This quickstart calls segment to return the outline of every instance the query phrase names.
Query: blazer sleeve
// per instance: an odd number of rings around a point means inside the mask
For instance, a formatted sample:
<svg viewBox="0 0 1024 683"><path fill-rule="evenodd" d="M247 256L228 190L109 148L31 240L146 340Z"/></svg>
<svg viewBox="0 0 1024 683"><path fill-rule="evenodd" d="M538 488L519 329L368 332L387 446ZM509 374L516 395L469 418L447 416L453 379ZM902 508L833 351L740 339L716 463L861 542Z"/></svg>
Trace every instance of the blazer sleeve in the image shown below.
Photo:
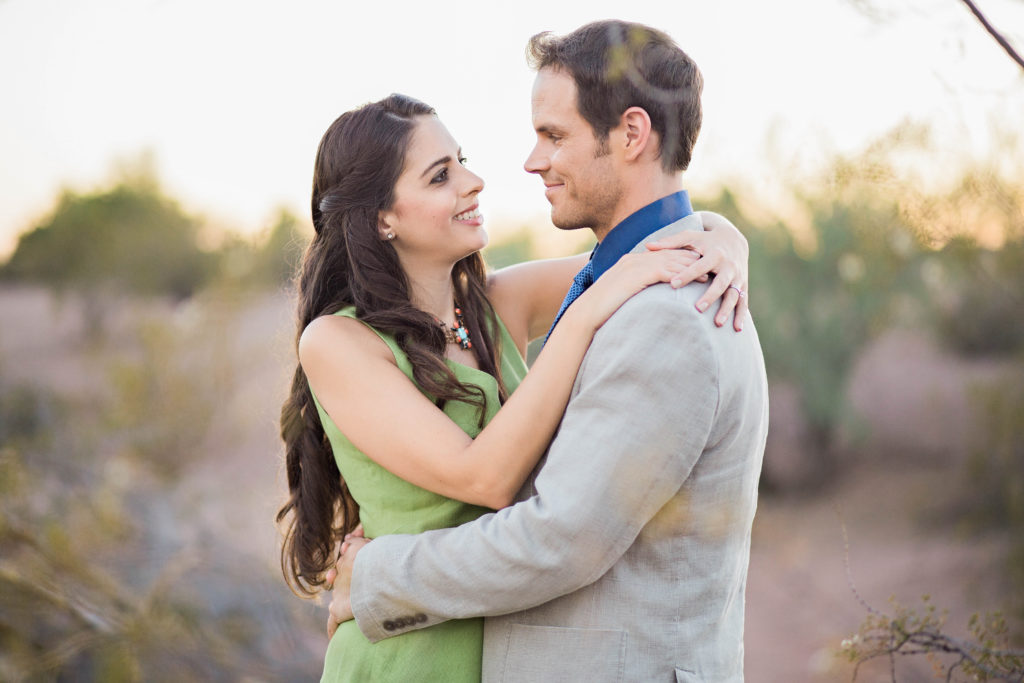
<svg viewBox="0 0 1024 683"><path fill-rule="evenodd" d="M711 316L699 316L693 308L696 287L673 289L666 285L651 287L631 299L600 329L580 371L577 386L529 499L456 528L378 538L363 548L355 561L351 594L353 611L360 629L372 642L449 619L510 613L536 606L595 582L627 551L641 530L683 485L708 440L718 403L718 370L712 342Z"/></svg>

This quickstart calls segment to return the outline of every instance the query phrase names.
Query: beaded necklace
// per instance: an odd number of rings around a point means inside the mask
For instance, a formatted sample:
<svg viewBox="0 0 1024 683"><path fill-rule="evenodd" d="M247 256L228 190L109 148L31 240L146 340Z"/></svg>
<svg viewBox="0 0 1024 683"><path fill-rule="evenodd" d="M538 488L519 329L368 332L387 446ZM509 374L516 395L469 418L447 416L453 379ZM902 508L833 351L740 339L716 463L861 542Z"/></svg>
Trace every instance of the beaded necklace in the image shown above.
<svg viewBox="0 0 1024 683"><path fill-rule="evenodd" d="M470 339L468 330L464 323L461 309L457 305L454 310L456 324L451 326L446 325L442 320L436 320L443 329L447 342L451 344L458 344L464 350L472 348L472 343Z"/></svg>

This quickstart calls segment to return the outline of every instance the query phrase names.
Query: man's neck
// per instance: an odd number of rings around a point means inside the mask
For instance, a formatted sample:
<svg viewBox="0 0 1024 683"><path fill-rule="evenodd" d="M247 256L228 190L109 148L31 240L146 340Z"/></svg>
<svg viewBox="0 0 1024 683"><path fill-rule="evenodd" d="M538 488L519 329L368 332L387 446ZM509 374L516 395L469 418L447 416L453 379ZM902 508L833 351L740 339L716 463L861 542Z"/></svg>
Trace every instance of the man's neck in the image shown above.
<svg viewBox="0 0 1024 683"><path fill-rule="evenodd" d="M621 199L618 203L607 224L593 227L592 229L598 242L602 241L607 234L625 219L640 209L652 203L677 192L683 189L681 174L674 174L670 175L660 172L660 166L658 172L650 173L641 178L632 178Z"/></svg>

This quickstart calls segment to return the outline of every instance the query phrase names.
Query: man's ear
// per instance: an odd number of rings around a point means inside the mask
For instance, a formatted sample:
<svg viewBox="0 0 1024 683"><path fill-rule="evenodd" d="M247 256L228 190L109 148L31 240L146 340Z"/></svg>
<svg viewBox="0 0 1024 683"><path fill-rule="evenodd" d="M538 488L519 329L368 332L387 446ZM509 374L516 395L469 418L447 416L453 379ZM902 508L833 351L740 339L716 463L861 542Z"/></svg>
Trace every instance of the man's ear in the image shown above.
<svg viewBox="0 0 1024 683"><path fill-rule="evenodd" d="M620 125L625 134L625 140L624 155L626 160L633 161L640 158L651 142L652 129L650 116L646 110L640 107L634 106L626 109L620 117Z"/></svg>

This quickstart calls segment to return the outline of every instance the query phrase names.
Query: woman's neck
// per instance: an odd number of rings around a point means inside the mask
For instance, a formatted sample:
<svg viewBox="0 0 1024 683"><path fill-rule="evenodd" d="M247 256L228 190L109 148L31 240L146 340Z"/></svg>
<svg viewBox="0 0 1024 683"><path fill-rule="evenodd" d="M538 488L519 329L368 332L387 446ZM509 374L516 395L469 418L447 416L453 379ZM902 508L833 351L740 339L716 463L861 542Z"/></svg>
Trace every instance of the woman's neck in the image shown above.
<svg viewBox="0 0 1024 683"><path fill-rule="evenodd" d="M455 304L451 273L451 268L422 270L418 272L407 272L411 289L411 302L417 308L450 325L454 322L454 312Z"/></svg>
<svg viewBox="0 0 1024 683"><path fill-rule="evenodd" d="M431 315L442 323L446 329L453 329L463 324L461 319L456 319L454 291L452 279L454 264L441 267L411 268L406 266L405 271L410 284L411 303L417 308ZM446 357L469 367L478 368L479 364L474 351L463 347L449 338L444 353Z"/></svg>

